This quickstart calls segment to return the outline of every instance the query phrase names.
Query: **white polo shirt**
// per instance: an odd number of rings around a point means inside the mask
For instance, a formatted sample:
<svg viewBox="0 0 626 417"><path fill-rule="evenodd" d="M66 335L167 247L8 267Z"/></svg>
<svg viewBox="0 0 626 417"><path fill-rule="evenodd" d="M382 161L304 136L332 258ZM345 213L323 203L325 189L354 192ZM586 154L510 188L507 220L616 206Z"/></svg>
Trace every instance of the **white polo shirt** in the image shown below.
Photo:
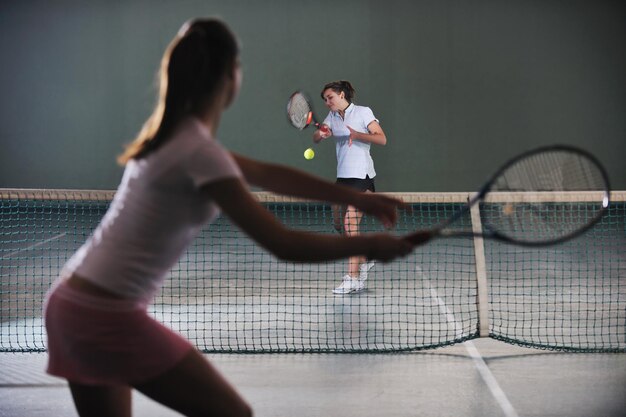
<svg viewBox="0 0 626 417"><path fill-rule="evenodd" d="M225 178L233 177L242 178L242 173L230 153L214 140L206 127L198 119L190 118L182 123L161 147L144 158L130 161L126 167L123 178L109 209L92 235L67 263L61 275L65 276L74 273L91 282L127 298L149 302L159 289L169 270L177 261L205 224L215 219L219 212L218 206L199 190L202 185Z"/></svg>
<svg viewBox="0 0 626 417"><path fill-rule="evenodd" d="M364 179L368 176L373 179L376 174L373 161L370 154L371 143L355 140L349 146L349 136L350 132L346 126L349 126L357 132L365 133L369 133L367 126L373 121L379 122L374 116L372 110L368 107L358 106L351 103L345 111L343 119L338 112L330 112L323 122L331 128L336 142L337 168L337 178L357 178Z"/></svg>

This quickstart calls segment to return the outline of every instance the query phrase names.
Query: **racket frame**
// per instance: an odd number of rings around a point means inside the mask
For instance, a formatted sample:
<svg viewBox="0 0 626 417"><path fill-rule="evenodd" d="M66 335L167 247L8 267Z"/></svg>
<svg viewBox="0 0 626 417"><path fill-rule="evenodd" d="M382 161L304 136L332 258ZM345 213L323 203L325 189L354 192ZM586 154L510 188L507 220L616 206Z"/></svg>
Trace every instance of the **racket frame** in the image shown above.
<svg viewBox="0 0 626 417"><path fill-rule="evenodd" d="M321 125L318 122L315 116L312 103L309 95L301 90L298 90L291 94L287 103L287 111L286 113L288 122L294 127L300 130L306 129L309 125L313 125L319 129ZM307 104L309 109L305 125L301 128L295 125L290 118L289 113L290 104L296 94L302 96Z"/></svg>
<svg viewBox="0 0 626 417"><path fill-rule="evenodd" d="M597 158L587 151L570 145L561 145L557 144L536 148L522 153L511 159L501 166L468 201L467 205L460 209L446 220L434 228L427 231L420 231L406 236L407 240L417 244L436 237L469 237L474 238L478 237L491 239L520 246L531 247L539 247L557 244L579 236L594 226L604 215L610 203L610 181L606 170ZM541 241L532 241L516 239L501 233L496 230L484 230L480 233L469 231L463 231L447 230L446 228L471 211L472 207L483 202L502 173L521 160L531 156L550 151L566 151L580 155L588 159L597 167L605 186L605 190L598 190L602 195L601 208L596 215L583 226L560 237Z"/></svg>

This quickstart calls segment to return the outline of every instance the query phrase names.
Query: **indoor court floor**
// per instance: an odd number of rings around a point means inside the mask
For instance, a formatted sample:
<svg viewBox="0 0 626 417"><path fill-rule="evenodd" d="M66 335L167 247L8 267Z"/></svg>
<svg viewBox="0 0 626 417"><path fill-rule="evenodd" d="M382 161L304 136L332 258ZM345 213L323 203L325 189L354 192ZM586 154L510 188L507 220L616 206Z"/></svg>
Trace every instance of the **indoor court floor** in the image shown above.
<svg viewBox="0 0 626 417"><path fill-rule="evenodd" d="M239 390L252 406L257 417L315 417L319 416L364 417L447 416L514 417L617 417L626 415L626 354L566 353L525 348L490 339L478 339L461 344L430 350L391 354L212 354L206 355ZM0 353L0 417L59 417L76 416L67 385L61 380L44 374L46 353ZM166 417L178 415L135 392L133 399L134 417Z"/></svg>

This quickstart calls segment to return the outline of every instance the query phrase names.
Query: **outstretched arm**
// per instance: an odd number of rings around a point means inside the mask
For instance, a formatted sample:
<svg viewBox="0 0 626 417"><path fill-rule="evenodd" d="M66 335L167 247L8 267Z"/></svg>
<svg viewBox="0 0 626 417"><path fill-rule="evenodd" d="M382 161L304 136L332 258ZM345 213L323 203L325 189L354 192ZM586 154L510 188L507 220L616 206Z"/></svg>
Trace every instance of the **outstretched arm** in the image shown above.
<svg viewBox="0 0 626 417"><path fill-rule="evenodd" d="M410 241L404 238L385 233L371 234L349 237L304 232L287 228L274 217L270 212L263 208L240 180L235 178L230 178L206 184L202 189L205 194L219 205L221 209L231 220L235 224L258 243L281 259L292 261L307 262L318 262L362 255L372 259L388 261L396 257L408 254L414 246Z"/></svg>
<svg viewBox="0 0 626 417"><path fill-rule="evenodd" d="M376 217L384 224L389 227L395 225L397 218L396 209L406 207L401 200L371 193L362 193L347 187L337 185L299 170L281 165L258 161L237 154L233 154L246 179L249 183L270 191L281 194L339 204L352 205L367 213Z"/></svg>

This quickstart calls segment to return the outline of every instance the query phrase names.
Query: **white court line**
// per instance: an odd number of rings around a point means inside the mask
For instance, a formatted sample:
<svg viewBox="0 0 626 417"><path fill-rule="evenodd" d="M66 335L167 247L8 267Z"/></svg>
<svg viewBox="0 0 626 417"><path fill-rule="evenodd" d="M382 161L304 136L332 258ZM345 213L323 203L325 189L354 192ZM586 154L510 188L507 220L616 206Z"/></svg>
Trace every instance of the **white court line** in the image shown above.
<svg viewBox="0 0 626 417"><path fill-rule="evenodd" d="M482 357L472 341L467 341L463 343L469 355L473 360L478 371L493 396L500 406L506 417L518 417L517 413ZM441 313L446 316L448 323L453 327L456 337L463 337L462 328L456 320L453 314L442 299L438 295L437 291L430 285L426 275L421 272L421 268L416 271L422 275L423 279L426 283L430 290L431 297L436 300L439 306Z"/></svg>
<svg viewBox="0 0 626 417"><path fill-rule="evenodd" d="M35 248L50 242L58 239L65 236L68 233L66 232L60 234L47 239L24 248L18 250L3 256L0 259L7 259L22 252L24 252Z"/></svg>

